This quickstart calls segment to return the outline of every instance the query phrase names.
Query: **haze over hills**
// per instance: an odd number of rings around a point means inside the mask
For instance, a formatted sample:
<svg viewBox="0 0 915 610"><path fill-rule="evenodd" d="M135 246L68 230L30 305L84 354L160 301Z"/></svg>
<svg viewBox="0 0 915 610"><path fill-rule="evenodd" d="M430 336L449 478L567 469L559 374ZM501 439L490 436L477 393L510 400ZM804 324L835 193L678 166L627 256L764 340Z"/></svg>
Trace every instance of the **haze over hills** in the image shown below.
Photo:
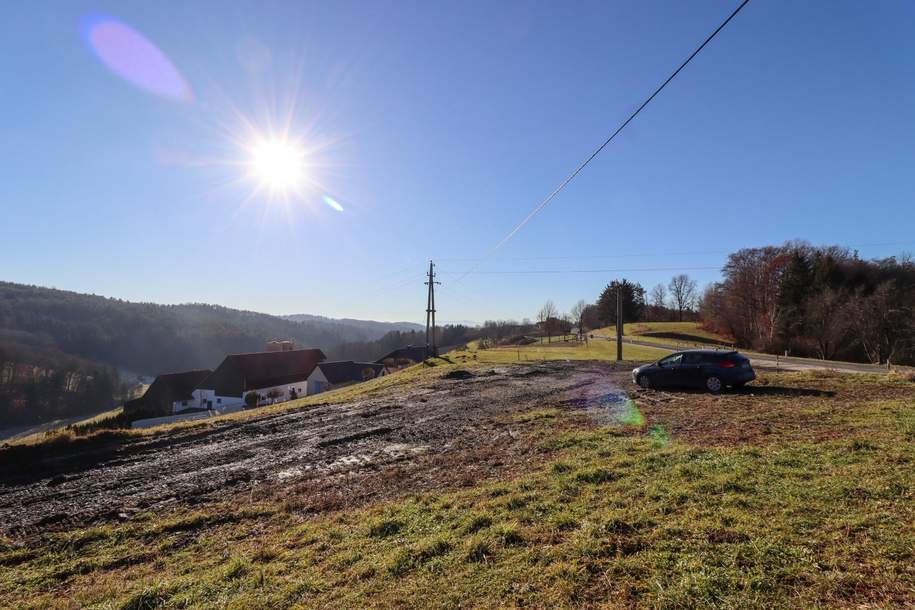
<svg viewBox="0 0 915 610"><path fill-rule="evenodd" d="M297 322L308 322L340 324L357 329L362 329L368 333L366 340L376 339L393 330L404 332L424 330L424 325L410 322L386 322L348 318L332 318L324 316L305 314L290 314L278 317Z"/></svg>
<svg viewBox="0 0 915 610"><path fill-rule="evenodd" d="M298 346L321 348L330 359L374 360L393 349L423 342L424 328L418 324L330 318L303 314L283 317L201 303L170 305L135 302L30 285L0 282L0 426L35 422L101 411L115 405L137 381L136 377L194 369L215 368L227 354L262 351L270 339L292 339ZM455 344L467 340L468 328L441 327L441 338Z"/></svg>
<svg viewBox="0 0 915 610"><path fill-rule="evenodd" d="M338 345L376 341L391 331L409 332L423 329L419 324L334 319L304 314L282 317L202 303L171 305L132 302L106 297L28 285L0 282L0 346L27 348L49 354L62 354L145 375L153 375L169 371L216 366L226 353L260 351L268 339L291 339L301 346L317 347L330 352Z"/></svg>

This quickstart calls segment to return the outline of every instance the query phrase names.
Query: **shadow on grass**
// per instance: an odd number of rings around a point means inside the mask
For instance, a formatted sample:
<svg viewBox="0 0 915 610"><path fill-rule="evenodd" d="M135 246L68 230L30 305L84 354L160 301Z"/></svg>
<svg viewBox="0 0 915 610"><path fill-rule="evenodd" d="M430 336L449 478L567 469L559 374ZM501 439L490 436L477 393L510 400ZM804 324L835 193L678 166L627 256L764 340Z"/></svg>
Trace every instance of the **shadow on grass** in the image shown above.
<svg viewBox="0 0 915 610"><path fill-rule="evenodd" d="M834 391L805 388L765 385L750 385L737 388L727 388L722 390L719 395L737 395L770 396L809 397L832 397L836 395ZM702 388L679 387L665 387L661 391L688 394L711 394Z"/></svg>
<svg viewBox="0 0 915 610"><path fill-rule="evenodd" d="M828 390L822 390L810 388L804 388L777 386L768 385L762 386L751 385L729 390L727 390L727 393L768 396L766 395L779 396L830 397L835 396L836 392Z"/></svg>

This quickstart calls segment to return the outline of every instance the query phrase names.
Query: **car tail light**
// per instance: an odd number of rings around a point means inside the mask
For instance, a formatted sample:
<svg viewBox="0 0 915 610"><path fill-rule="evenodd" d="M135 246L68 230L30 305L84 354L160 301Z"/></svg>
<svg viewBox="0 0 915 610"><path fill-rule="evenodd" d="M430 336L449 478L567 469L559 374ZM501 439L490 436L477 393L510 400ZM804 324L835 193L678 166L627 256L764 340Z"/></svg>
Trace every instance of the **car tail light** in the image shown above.
<svg viewBox="0 0 915 610"><path fill-rule="evenodd" d="M720 366L723 368L735 368L738 364L734 361L729 360L725 360L721 362Z"/></svg>

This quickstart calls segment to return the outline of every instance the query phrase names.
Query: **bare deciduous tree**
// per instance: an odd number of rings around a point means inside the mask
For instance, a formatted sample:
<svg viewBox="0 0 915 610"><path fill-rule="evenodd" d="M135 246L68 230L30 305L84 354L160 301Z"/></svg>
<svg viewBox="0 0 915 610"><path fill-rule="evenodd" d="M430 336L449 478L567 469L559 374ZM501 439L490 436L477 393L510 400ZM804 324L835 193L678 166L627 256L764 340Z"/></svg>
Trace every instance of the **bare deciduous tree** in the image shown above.
<svg viewBox="0 0 915 610"><path fill-rule="evenodd" d="M692 308L697 296L697 285L696 281L692 280L685 274L680 274L673 277L668 285L674 305L678 312L679 321L683 322L683 312Z"/></svg>
<svg viewBox="0 0 915 610"><path fill-rule="evenodd" d="M552 300L547 300L538 313L538 321L542 328L543 332L547 333L548 337L548 342L551 342L553 327L552 320L556 319L558 315L558 310Z"/></svg>
<svg viewBox="0 0 915 610"><path fill-rule="evenodd" d="M572 322L578 329L580 340L583 335L583 321L584 313L588 305L584 300L579 300L573 307L571 311Z"/></svg>
<svg viewBox="0 0 915 610"><path fill-rule="evenodd" d="M910 342L912 337L912 309L901 302L900 293L892 279L879 284L872 294L865 296L860 289L848 303L850 319L868 359L875 364L891 362L899 349Z"/></svg>
<svg viewBox="0 0 915 610"><path fill-rule="evenodd" d="M657 308L665 308L667 300L667 292L665 287L663 284L659 283L651 289L650 296L650 301L651 305Z"/></svg>
<svg viewBox="0 0 915 610"><path fill-rule="evenodd" d="M821 292L812 294L807 300L805 310L805 319L804 332L815 341L817 355L822 359L832 359L846 340L850 332L850 323L846 310L845 299L840 292L830 289L826 289Z"/></svg>
<svg viewBox="0 0 915 610"><path fill-rule="evenodd" d="M600 328L601 324L599 310L596 304L588 304L582 314L582 323L584 327L589 330Z"/></svg>

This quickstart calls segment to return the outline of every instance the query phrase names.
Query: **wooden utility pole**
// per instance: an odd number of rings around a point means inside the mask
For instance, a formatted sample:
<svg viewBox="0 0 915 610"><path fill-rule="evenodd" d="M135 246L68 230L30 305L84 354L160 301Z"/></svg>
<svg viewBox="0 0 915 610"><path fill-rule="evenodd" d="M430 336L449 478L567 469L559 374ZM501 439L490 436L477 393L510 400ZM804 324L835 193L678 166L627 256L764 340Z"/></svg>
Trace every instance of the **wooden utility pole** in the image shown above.
<svg viewBox="0 0 915 610"><path fill-rule="evenodd" d="M426 358L438 356L436 343L435 330L436 325L435 320L435 308L434 285L441 283L435 281L434 264L430 259L427 283L428 288L427 301L426 338Z"/></svg>
<svg viewBox="0 0 915 610"><path fill-rule="evenodd" d="M623 348L622 344L623 330L623 312L622 289L622 283L617 283L617 305L616 328L617 354L617 361L622 361Z"/></svg>

